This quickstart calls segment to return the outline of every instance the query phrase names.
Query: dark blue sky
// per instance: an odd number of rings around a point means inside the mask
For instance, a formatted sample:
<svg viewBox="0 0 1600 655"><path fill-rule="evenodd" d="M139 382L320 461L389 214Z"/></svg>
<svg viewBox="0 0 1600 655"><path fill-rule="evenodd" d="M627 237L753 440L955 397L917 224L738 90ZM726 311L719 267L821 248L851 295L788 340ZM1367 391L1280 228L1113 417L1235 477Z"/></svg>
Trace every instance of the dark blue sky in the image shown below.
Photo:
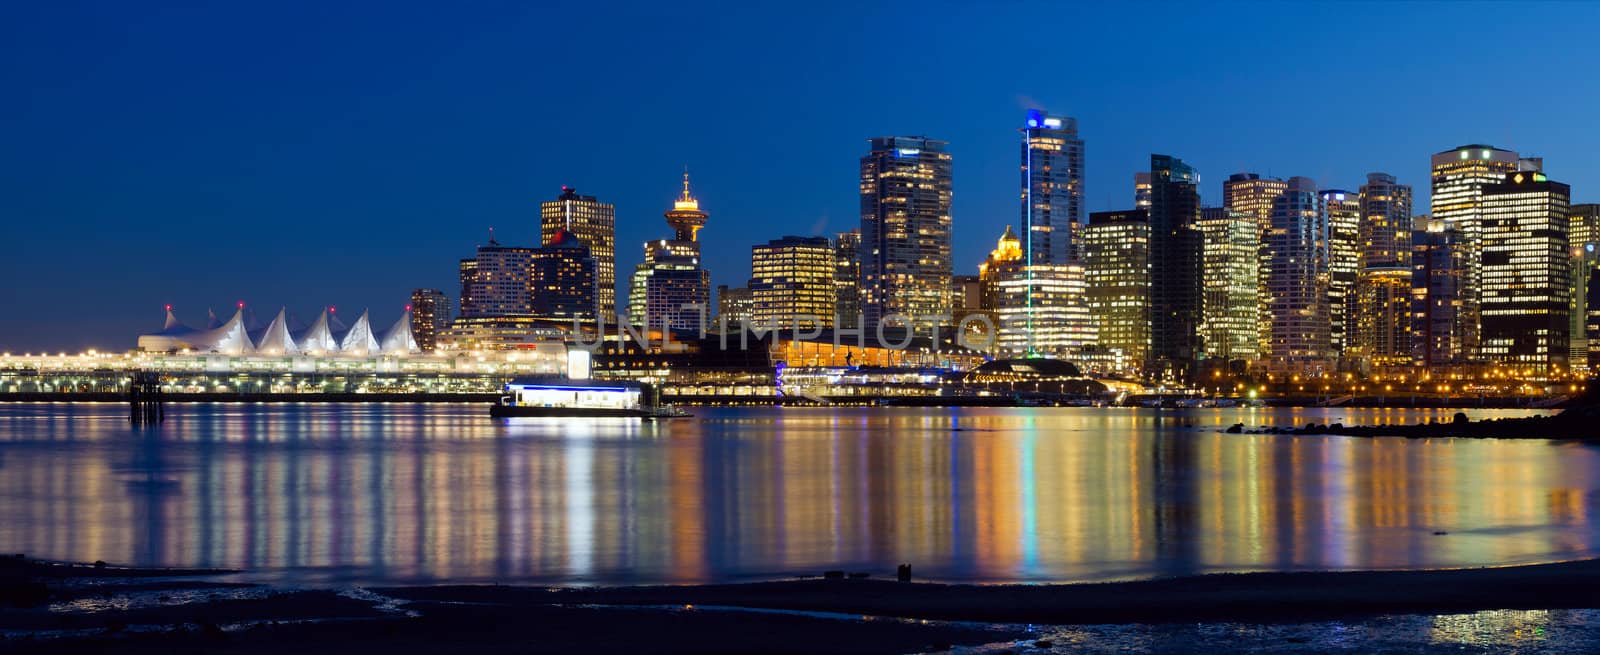
<svg viewBox="0 0 1600 655"><path fill-rule="evenodd" d="M783 3L768 7L574 3L9 3L0 10L0 275L0 350L131 349L137 332L158 329L164 302L192 324L243 299L268 315L284 304L304 316L332 303L348 313L370 305L379 324L394 321L412 287L433 285L456 297L455 266L494 225L502 243L537 244L537 205L567 185L616 203L620 278L640 259L640 242L668 233L662 218L687 164L711 221L702 234L714 283L743 284L751 245L780 235L835 232L857 225L857 160L872 135L923 134L950 141L954 155L956 271L971 272L1017 209L1017 127L1028 105L1078 117L1087 143L1087 207L1092 211L1131 205L1131 176L1156 152L1178 155L1201 170L1205 202L1216 204L1226 175L1243 170L1313 177L1325 187L1356 188L1369 171L1384 170L1415 186L1424 212L1428 155L1462 143L1485 142L1544 157L1551 177L1572 184L1578 200L1600 200L1596 107L1600 107L1596 5L1410 3L1232 4Z"/></svg>

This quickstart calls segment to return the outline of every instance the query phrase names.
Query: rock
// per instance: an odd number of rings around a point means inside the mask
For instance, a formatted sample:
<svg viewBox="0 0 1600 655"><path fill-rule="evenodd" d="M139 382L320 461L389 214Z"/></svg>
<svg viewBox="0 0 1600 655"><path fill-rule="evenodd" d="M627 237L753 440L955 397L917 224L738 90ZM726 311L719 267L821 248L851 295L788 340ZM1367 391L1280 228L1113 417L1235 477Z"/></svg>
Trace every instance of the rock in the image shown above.
<svg viewBox="0 0 1600 655"><path fill-rule="evenodd" d="M1466 414L1461 412L1457 412L1453 418L1453 422L1458 425L1467 424L1469 419Z"/></svg>
<svg viewBox="0 0 1600 655"><path fill-rule="evenodd" d="M841 570L830 570L824 572L823 577L827 580L841 580L845 578L845 572Z"/></svg>
<svg viewBox="0 0 1600 655"><path fill-rule="evenodd" d="M1244 428L1242 423L1236 423L1231 426L1225 430L1226 433L1231 434L1238 434L1242 433Z"/></svg>

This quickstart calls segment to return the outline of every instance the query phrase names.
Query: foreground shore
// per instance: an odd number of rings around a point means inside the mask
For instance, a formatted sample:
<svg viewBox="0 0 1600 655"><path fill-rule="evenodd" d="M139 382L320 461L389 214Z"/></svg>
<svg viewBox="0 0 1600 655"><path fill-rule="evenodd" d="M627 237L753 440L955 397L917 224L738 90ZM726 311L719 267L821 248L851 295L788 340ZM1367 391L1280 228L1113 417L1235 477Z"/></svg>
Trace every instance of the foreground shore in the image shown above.
<svg viewBox="0 0 1600 655"><path fill-rule="evenodd" d="M1600 559L1564 563L1464 570L1229 574L1104 584L978 585L813 579L724 585L573 588L518 586L424 586L331 590L284 590L171 577L163 587L147 576L87 585L52 585L51 605L0 610L0 651L47 652L63 649L114 648L119 652L361 652L416 653L466 649L474 652L699 653L770 652L898 653L940 651L955 645L1010 643L1030 646L1037 634L1023 624L1275 623L1404 614L1443 614L1495 609L1600 608Z"/></svg>

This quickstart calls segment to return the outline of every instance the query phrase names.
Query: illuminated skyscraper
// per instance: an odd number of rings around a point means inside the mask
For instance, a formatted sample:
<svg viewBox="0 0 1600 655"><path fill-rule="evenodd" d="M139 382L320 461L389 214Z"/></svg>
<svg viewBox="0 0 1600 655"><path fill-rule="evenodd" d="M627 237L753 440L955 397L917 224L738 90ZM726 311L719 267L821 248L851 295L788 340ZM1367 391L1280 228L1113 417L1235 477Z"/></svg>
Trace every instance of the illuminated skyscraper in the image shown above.
<svg viewBox="0 0 1600 655"><path fill-rule="evenodd" d="M1342 190L1333 189L1320 191L1320 200L1326 216L1328 235L1329 281L1328 294L1330 341L1331 353L1342 354L1348 346L1354 332L1353 317L1356 312L1356 288L1361 268L1361 252L1358 241L1361 207L1359 195Z"/></svg>
<svg viewBox="0 0 1600 655"><path fill-rule="evenodd" d="M1252 217L1256 221L1258 233L1259 272L1257 305L1258 315L1258 356L1265 356L1269 351L1271 317L1267 314L1270 298L1267 288L1266 276L1268 269L1265 244L1267 235L1271 227L1273 203L1287 190L1287 183L1280 179L1263 177L1255 173L1238 173L1230 176L1223 186L1224 208Z"/></svg>
<svg viewBox="0 0 1600 655"><path fill-rule="evenodd" d="M980 309L993 311L998 309L999 281L1002 267L1010 263L1023 262L1024 257L1020 241L1008 224L988 258L979 267L979 277L981 292Z"/></svg>
<svg viewBox="0 0 1600 655"><path fill-rule="evenodd" d="M1480 200L1484 186L1501 182L1506 174L1517 171L1519 158L1517 153L1488 146L1473 144L1459 147L1433 155L1431 159L1431 215L1435 219L1444 221L1459 233L1465 257L1465 268L1459 300L1462 316L1458 324L1464 332L1456 337L1466 359L1478 359L1480 322L1482 231L1481 227Z"/></svg>
<svg viewBox="0 0 1600 655"><path fill-rule="evenodd" d="M1370 364L1380 366L1403 366L1412 362L1414 351L1412 335L1413 316L1411 187L1397 183L1394 176L1383 173L1370 173L1361 189L1360 202L1359 255L1361 267L1350 318L1346 322L1350 327L1347 351Z"/></svg>
<svg viewBox="0 0 1600 655"><path fill-rule="evenodd" d="M1150 353L1150 290L1151 268L1150 247L1151 233L1147 213L1142 210L1091 213L1083 241L1090 312L1097 329L1097 341L1101 349L1120 351L1131 371L1142 369Z"/></svg>
<svg viewBox="0 0 1600 655"><path fill-rule="evenodd" d="M1182 380L1192 372L1192 366L1202 352L1199 331L1202 315L1202 238L1194 226L1200 217L1199 177L1197 172L1178 158L1165 155L1151 155L1151 206L1149 210L1150 355L1146 362L1146 372L1152 377L1171 377Z"/></svg>
<svg viewBox="0 0 1600 655"><path fill-rule="evenodd" d="M424 352L434 352L437 347L437 337L449 324L451 314L448 299L440 289L413 289L411 296L411 330L420 350Z"/></svg>
<svg viewBox="0 0 1600 655"><path fill-rule="evenodd" d="M997 308L998 345L1002 354L1019 357L1037 355L1066 359L1081 347L1095 344L1097 333L1088 303L1084 266L1077 264L1035 264L1031 266L1020 262L1010 262L999 266Z"/></svg>
<svg viewBox="0 0 1600 655"><path fill-rule="evenodd" d="M1570 296L1569 315L1570 352L1569 359L1572 366L1590 365L1590 354L1596 347L1600 347L1600 342L1592 342L1588 334L1587 323L1590 312L1600 308L1589 303L1594 274L1600 261L1600 214L1600 204L1575 204L1569 208L1569 247L1572 255L1570 264L1572 288Z"/></svg>
<svg viewBox="0 0 1600 655"><path fill-rule="evenodd" d="M561 230L556 232L546 245L531 251L529 280L532 316L536 318L565 322L592 323L596 321L598 304L597 299L596 263L589 252L589 248L573 233Z"/></svg>
<svg viewBox="0 0 1600 655"><path fill-rule="evenodd" d="M1301 176L1289 179L1287 189L1273 204L1271 229L1266 238L1268 344L1264 355L1270 370L1300 373L1325 373L1332 355L1330 322L1329 287L1330 281L1327 218L1313 180Z"/></svg>
<svg viewBox="0 0 1600 655"><path fill-rule="evenodd" d="M651 241L645 244L645 258L635 269L630 290L628 319L633 324L689 330L709 327L710 301L709 273L701 267L698 231L705 225L708 214L700 209L698 200L691 195L688 174L684 173L682 194L664 216L674 231L674 238Z"/></svg>
<svg viewBox="0 0 1600 655"><path fill-rule="evenodd" d="M1566 366L1569 355L1569 296L1571 289L1569 262L1569 186L1547 179L1543 173L1533 171L1506 173L1500 183L1482 185L1478 216L1482 229L1481 264L1481 355L1488 361L1545 370L1553 366Z"/></svg>
<svg viewBox="0 0 1600 655"><path fill-rule="evenodd" d="M1064 264L1075 258L1072 226L1083 219L1082 197L1083 187L1084 142L1078 135L1076 118L1047 115L1041 110L1029 109L1027 116L1021 155L1022 190L1021 199L1025 247L1030 264Z"/></svg>
<svg viewBox="0 0 1600 655"><path fill-rule="evenodd" d="M835 310L837 327L843 329L856 329L860 327L862 309L860 288L861 276L861 261L859 253L861 242L861 231L857 228L846 232L838 233L833 241L835 268Z"/></svg>
<svg viewBox="0 0 1600 655"><path fill-rule="evenodd" d="M617 315L615 259L615 210L612 204L598 201L594 196L579 195L573 188L563 187L561 195L555 200L541 203L541 244L549 246L561 230L574 234L587 248L596 265L597 302L599 314L608 322L614 322Z"/></svg>
<svg viewBox="0 0 1600 655"><path fill-rule="evenodd" d="M492 239L488 244L477 248L475 258L461 260L460 278L462 283L460 316L464 318L531 317L533 310L530 289L530 269L533 253L532 248L502 246Z"/></svg>
<svg viewBox="0 0 1600 655"><path fill-rule="evenodd" d="M1413 231L1411 327L1413 364L1426 367L1438 367L1465 363L1466 355L1460 340L1465 331L1463 325L1465 320L1460 296L1466 272L1466 249L1459 231L1451 224L1424 215L1413 219L1413 224L1420 228Z"/></svg>
<svg viewBox="0 0 1600 655"><path fill-rule="evenodd" d="M944 142L921 137L878 137L870 140L870 152L860 159L861 239L861 287L865 328L873 328L890 316L898 315L908 322L950 313L951 244L951 157Z"/></svg>
<svg viewBox="0 0 1600 655"><path fill-rule="evenodd" d="M1260 242L1257 223L1253 217L1224 208L1202 208L1201 220L1196 224L1204 240L1203 263L1203 314L1202 337L1206 357L1250 363L1258 358L1259 332L1258 328L1259 268Z"/></svg>
<svg viewBox="0 0 1600 655"><path fill-rule="evenodd" d="M807 322L803 326L819 324L824 327L832 327L836 306L835 283L836 263L833 246L826 237L788 236L752 247L751 261L752 276L749 282L755 325L764 326L792 327L796 316Z"/></svg>

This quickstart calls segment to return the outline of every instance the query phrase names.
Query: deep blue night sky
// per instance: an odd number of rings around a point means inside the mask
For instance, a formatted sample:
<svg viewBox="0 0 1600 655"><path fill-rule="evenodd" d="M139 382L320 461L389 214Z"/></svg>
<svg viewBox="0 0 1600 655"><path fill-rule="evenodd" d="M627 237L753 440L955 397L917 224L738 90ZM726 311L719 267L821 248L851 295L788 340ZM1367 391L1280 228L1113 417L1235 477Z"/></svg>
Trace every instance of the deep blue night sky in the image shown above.
<svg viewBox="0 0 1600 655"><path fill-rule="evenodd" d="M499 3L18 3L0 8L0 276L0 350L128 349L138 332L159 329L165 302L193 325L243 299L267 316L283 305L304 316L335 303L344 315L369 305L382 326L394 320L412 287L433 285L456 297L455 266L494 226L502 243L537 245L537 203L555 196L564 183L617 205L619 280L640 259L640 242L667 234L663 218L686 164L711 222L702 233L714 284L744 284L750 245L786 234L831 233L857 225L857 160L872 135L921 134L949 140L954 154L956 271L971 272L1006 224L1018 220L1017 128L1028 105L1078 117L1088 146L1086 195L1089 211L1129 207L1132 177L1154 151L1178 155L1202 171L1204 201L1218 204L1222 179L1241 170L1314 177L1323 187L1357 188L1368 171L1387 170L1418 189L1418 212L1425 211L1428 155L1461 143L1483 142L1545 157L1548 174L1575 187L1575 201L1600 200L1597 131L1600 5L1397 3L1112 5L1096 4L783 3L772 7Z"/></svg>

